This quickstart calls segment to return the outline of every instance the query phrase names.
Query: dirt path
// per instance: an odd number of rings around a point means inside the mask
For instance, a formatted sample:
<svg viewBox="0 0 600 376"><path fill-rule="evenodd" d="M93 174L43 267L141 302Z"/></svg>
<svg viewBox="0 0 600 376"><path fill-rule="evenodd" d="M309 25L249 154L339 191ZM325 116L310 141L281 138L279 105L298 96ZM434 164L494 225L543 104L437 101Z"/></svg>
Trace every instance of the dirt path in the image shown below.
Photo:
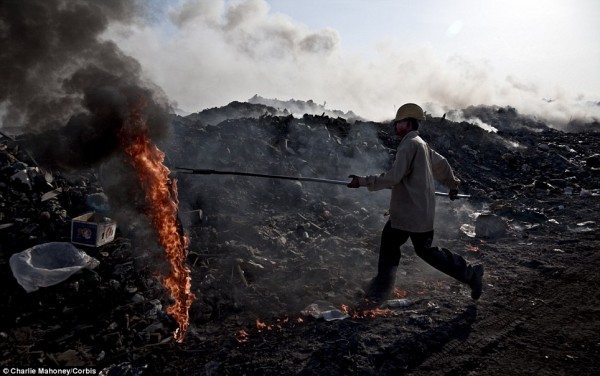
<svg viewBox="0 0 600 376"><path fill-rule="evenodd" d="M600 295L598 291L600 280L596 271L600 265L600 256L597 245L591 249L574 249L572 253L561 254L560 259L550 263L542 255L533 253L530 248L503 248L500 252L513 252L512 257L497 256L499 263L488 268L488 284L491 276L497 279L493 289L488 288L485 297L477 306L478 315L471 326L470 334L465 340L457 339L450 342L439 352L434 354L409 373L414 375L449 374L518 374L522 375L561 374L593 374L597 372L600 343L597 336L600 326L597 319ZM513 278L501 280L499 276L510 273L509 269L516 269ZM535 256L528 262L526 257L513 255L526 252ZM516 259L518 266L511 263ZM507 262L504 268L499 264Z"/></svg>

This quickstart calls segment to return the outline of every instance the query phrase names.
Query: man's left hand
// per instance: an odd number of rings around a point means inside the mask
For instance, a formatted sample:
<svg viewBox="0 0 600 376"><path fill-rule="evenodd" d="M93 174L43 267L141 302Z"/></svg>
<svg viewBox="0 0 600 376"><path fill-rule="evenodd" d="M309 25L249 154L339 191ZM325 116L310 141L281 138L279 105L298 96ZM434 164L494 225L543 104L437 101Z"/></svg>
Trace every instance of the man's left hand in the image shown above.
<svg viewBox="0 0 600 376"><path fill-rule="evenodd" d="M449 196L450 200L454 201L455 200L458 198L458 189L453 189L449 190Z"/></svg>

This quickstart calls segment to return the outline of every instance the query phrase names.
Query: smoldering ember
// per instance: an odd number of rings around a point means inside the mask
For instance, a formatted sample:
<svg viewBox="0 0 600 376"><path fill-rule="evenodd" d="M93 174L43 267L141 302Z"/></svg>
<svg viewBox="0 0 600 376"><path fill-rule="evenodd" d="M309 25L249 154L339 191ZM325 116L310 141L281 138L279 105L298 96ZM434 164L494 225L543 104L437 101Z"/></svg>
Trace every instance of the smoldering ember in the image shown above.
<svg viewBox="0 0 600 376"><path fill-rule="evenodd" d="M178 193L176 232L185 236L187 255L180 266L191 274L189 294L178 292L189 307L189 328L175 319L172 294L161 283L170 271L166 254L146 216L147 202L122 182L122 155L79 169L56 162L52 143L44 151L38 147L42 140L59 140L67 136L58 128L42 134L3 132L0 147L0 258L2 268L0 366L5 367L92 367L104 375L264 375L595 374L600 366L599 276L600 134L597 122L557 130L511 107L470 107L461 111L474 122L454 122L438 114L429 115L419 130L424 140L447 157L461 183L460 192L471 197L454 201L438 196L434 242L486 267L482 298L474 302L467 288L433 269L416 256L410 242L404 245L394 292L397 304L367 309L363 305L365 283L376 271L380 232L387 219L389 192L372 192L316 182L212 174L192 175L176 172L178 167L345 180L349 174L376 174L390 166L398 143L388 124L363 121L351 113L331 112L309 101L275 102L256 97L248 101L167 119L168 134L156 141L170 172L171 195ZM14 267L11 256L26 254L31 268ZM303 114L290 114L291 104L311 110ZM475 125L475 119L496 129L489 131ZM121 210L124 206L141 208L140 212ZM75 263L61 279L66 263ZM88 234L102 230L103 238Z"/></svg>

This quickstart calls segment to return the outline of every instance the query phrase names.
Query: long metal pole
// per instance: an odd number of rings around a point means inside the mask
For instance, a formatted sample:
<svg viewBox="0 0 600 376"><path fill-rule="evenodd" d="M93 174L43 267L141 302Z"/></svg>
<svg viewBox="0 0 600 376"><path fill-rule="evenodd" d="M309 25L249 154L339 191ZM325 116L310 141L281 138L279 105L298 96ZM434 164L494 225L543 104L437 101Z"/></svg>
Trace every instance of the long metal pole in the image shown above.
<svg viewBox="0 0 600 376"><path fill-rule="evenodd" d="M241 176L258 177L279 179L325 183L329 184L342 185L346 186L349 182L348 181L328 179L320 178L304 177L281 175L264 174L235 171L231 171L208 169L199 169L176 167L179 173L206 175L216 174L221 175L234 175ZM457 198L470 198L470 195L458 194ZM440 192L435 192L436 195L441 196L448 196L448 193Z"/></svg>
<svg viewBox="0 0 600 376"><path fill-rule="evenodd" d="M176 169L181 170L180 173L196 174L205 175L215 174L224 175L233 175L244 176L257 177L270 178L303 181L317 182L331 184L346 185L350 182L347 181L307 177L301 177L281 175L277 175L254 173L234 171L213 170L209 169L197 169L176 167Z"/></svg>

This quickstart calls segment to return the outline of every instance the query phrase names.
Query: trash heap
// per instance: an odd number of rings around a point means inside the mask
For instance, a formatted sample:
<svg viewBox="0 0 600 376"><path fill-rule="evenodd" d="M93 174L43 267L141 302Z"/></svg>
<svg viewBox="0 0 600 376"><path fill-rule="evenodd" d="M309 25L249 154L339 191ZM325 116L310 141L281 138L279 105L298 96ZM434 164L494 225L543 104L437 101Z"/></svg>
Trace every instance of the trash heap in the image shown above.
<svg viewBox="0 0 600 376"><path fill-rule="evenodd" d="M0 297L2 302L0 335L4 338L0 345L3 365L60 366L106 365L109 370L135 359L127 351L132 348L171 342L174 323L163 311L164 292L160 283L133 257L131 240L122 236L121 232L113 221L106 222L108 203L95 170L68 172L46 169L37 165L34 158L21 148L18 140L4 136L0 141L0 264L3 287ZM90 219L91 214L99 218L99 226L105 233L92 237L87 234L98 228L98 223Z"/></svg>
<svg viewBox="0 0 600 376"><path fill-rule="evenodd" d="M96 169L65 171L44 169L13 138L0 139L0 262L2 281L0 327L0 365L19 364L68 366L89 365L110 369L131 368L169 370L184 350L222 365L248 358L233 351L240 342L235 336L242 328L251 337L262 333L254 328L254 322L280 323L279 328L321 317L322 306L342 320L352 316L337 310L344 305L356 306L362 301L364 283L376 270L379 234L385 223L389 192L372 193L328 184L241 177L177 175L180 201L180 220L190 240L188 263L192 271L192 289L198 298L191 307L191 326L184 344L176 345L171 335L176 325L165 313L166 295L152 268L160 255L143 252L143 244L130 237L137 229L118 222L113 240L98 246L76 244L93 260L62 282L28 293L16 281L9 264L9 257L39 245L72 243L72 220L92 212L109 219L117 208L111 207ZM482 109L494 119L498 132L492 133L466 122L457 123L432 116L423 124L421 133L434 149L446 156L462 183L460 192L472 195L470 201L439 199L435 242L447 246L474 262L482 257L483 240L508 236L527 237L535 227L555 231L584 231L596 229L596 223L577 224L565 222L585 198L597 199L600 192L600 134L591 132L583 137L548 128L510 110ZM284 175L344 179L350 174L377 174L389 167L398 144L390 125L308 114L298 118L262 104L237 103L184 117L172 115L170 137L159 145L170 168L181 167L233 170ZM423 296L455 294L468 300L468 290L422 266L408 244L404 246L402 262L415 266L401 269L396 298L409 298L422 313L412 315L407 331L428 329L440 305L423 300ZM501 128L506 116L510 116L510 127ZM321 307L318 315L308 307Z"/></svg>
<svg viewBox="0 0 600 376"><path fill-rule="evenodd" d="M281 317L301 310L313 301L325 297L337 307L360 296L363 283L376 269L376 252L389 198L386 193L371 193L323 184L228 176L179 175L183 217L191 239L191 259L201 283L198 321L210 321L230 310L235 316ZM488 109L501 126L503 116L510 116L511 127L492 133L467 122L457 123L433 117L422 125L421 134L434 148L446 156L462 181L461 192L471 194L470 202L439 199L435 238L443 243L455 241L464 236L490 238L504 236L511 227L507 223L513 220L519 228L542 223L553 216L555 208L536 207L536 202L551 197L584 197L599 194L599 171L594 162L599 141L597 132L573 142L573 135L555 130L507 109ZM273 116L266 110L256 118L243 117L258 105L236 103L221 110L233 118L216 124L201 121L203 114L174 118L172 143L164 146L174 166L258 172L262 173L343 179L349 174L373 174L385 171L392 161L398 142L389 124L345 120L316 115L292 116ZM472 252L466 252L469 257L479 257ZM234 110L241 110L237 119Z"/></svg>

